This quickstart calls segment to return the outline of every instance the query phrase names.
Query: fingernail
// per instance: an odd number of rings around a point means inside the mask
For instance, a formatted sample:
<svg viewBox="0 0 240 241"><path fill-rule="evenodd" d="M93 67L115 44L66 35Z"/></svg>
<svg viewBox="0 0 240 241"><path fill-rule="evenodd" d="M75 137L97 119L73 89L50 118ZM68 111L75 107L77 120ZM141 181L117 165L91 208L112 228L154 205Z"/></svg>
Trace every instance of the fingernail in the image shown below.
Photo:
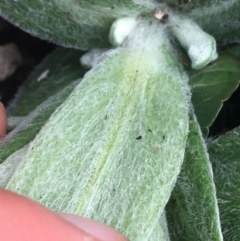
<svg viewBox="0 0 240 241"><path fill-rule="evenodd" d="M88 236L85 236L87 237L84 237L83 241L96 241L96 239L95 238L91 236L92 237Z"/></svg>
<svg viewBox="0 0 240 241"><path fill-rule="evenodd" d="M112 228L97 221L96 221L86 218L70 214L64 213L59 213L64 219L72 223L87 233L103 241L127 241L128 239L123 235L116 230ZM93 241L95 240L91 238L93 237L86 237L86 240L83 241Z"/></svg>

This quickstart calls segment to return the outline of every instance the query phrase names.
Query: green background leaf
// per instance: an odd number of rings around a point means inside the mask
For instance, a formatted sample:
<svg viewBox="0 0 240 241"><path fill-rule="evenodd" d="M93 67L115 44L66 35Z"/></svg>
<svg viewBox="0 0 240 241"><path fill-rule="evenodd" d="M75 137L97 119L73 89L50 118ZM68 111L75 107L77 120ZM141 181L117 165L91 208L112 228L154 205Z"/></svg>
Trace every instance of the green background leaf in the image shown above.
<svg viewBox="0 0 240 241"><path fill-rule="evenodd" d="M240 45L238 44L236 45L231 46L227 48L226 47L226 52L227 52L233 55L240 60Z"/></svg>
<svg viewBox="0 0 240 241"><path fill-rule="evenodd" d="M4 139L4 140L0 142L0 150L1 148L0 157L0 163L2 163L7 157L20 148L27 144L34 139L36 135L52 114L56 109L68 96L80 81L75 81L66 87L61 91L55 95L50 97L36 108L34 111L30 112L30 114L25 117L25 119L20 122L15 129L8 134Z"/></svg>
<svg viewBox="0 0 240 241"><path fill-rule="evenodd" d="M205 137L208 135L209 129L219 112L222 107L224 101L228 99L237 88L239 86L240 76L240 61L233 56L224 51L219 53L219 57L216 61L202 69L197 71L194 70L188 71L190 80L189 83L191 87L192 95L192 101L198 121L201 127L203 134Z"/></svg>
<svg viewBox="0 0 240 241"><path fill-rule="evenodd" d="M240 43L240 33L239 29L240 27L239 16L240 8L240 4L239 0L166 0L166 2L170 4L179 9L181 13L183 13L187 15L194 20L207 32L211 35L214 36L217 41L224 44L229 43L236 42Z"/></svg>
<svg viewBox="0 0 240 241"><path fill-rule="evenodd" d="M226 241L240 240L240 216L239 218L240 210L240 184L239 180L240 174L240 157L239 153L240 141L240 128L238 127L232 131L225 134L212 142L208 146L209 153L213 168L214 176L214 180L216 185L219 208L223 234Z"/></svg>
<svg viewBox="0 0 240 241"><path fill-rule="evenodd" d="M48 56L46 58L31 74L28 79L21 88L17 94L15 98L10 104L7 109L8 114L14 116L24 116L28 114L36 108L40 104L44 101L51 96L55 94L63 89L73 81L77 80L83 76L86 70L82 67L80 63L81 51L72 49L58 48ZM47 70L50 70L45 79L38 81L39 76Z"/></svg>
<svg viewBox="0 0 240 241"><path fill-rule="evenodd" d="M191 118L189 130L190 130L186 147L185 157L183 165L170 199L167 205L166 210L167 217L170 236L172 241L195 241L202 240L221 241L222 237L219 214L217 203L215 184L214 185L212 170L204 140L202 139L200 128L196 120L196 116Z"/></svg>
<svg viewBox="0 0 240 241"><path fill-rule="evenodd" d="M82 0L41 0L43 1L35 0L0 0L0 14L7 19L24 30L32 34L59 44L69 47L73 47L82 49L95 48L102 48L110 46L108 39L108 33L111 25L115 18L131 15L135 15L140 12L145 11L149 11L149 6L134 4L132 0L100 0L96 1ZM154 7L155 6L151 6L153 11ZM144 1L141 3L145 4Z"/></svg>
<svg viewBox="0 0 240 241"><path fill-rule="evenodd" d="M1 152L0 153L0 163L4 161L8 156L31 141L58 106L64 101L75 87L79 81L75 81L84 75L85 71L80 64L81 51L72 49L59 48L53 52L33 71L28 80L20 90L15 99L8 107L8 115L19 116L26 116L26 118L20 123L18 127L8 134L4 141L0 143ZM49 70L49 74L45 78L40 81L37 81L38 77L46 70Z"/></svg>
<svg viewBox="0 0 240 241"><path fill-rule="evenodd" d="M215 37L218 42L226 44L227 43L240 42L240 33L239 29L240 27L239 16L240 8L240 4L239 0L209 0L206 5L206 1L202 1L199 4L204 4L204 6L193 10L190 15L203 29L211 35ZM196 0L195 1L201 1Z"/></svg>

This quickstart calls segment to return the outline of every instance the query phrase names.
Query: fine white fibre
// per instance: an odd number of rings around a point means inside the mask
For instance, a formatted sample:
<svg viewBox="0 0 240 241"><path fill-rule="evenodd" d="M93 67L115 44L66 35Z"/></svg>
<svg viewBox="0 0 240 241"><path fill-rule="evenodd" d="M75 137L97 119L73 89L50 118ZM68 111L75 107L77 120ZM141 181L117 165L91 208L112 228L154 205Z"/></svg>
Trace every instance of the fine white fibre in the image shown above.
<svg viewBox="0 0 240 241"><path fill-rule="evenodd" d="M37 79L38 83L39 82L47 77L50 71L48 68L47 70L46 70L42 73L40 75Z"/></svg>
<svg viewBox="0 0 240 241"><path fill-rule="evenodd" d="M157 222L157 223L154 228L151 234L146 241L170 241L170 237L168 229L168 225L166 216L165 211L161 214L161 215L160 219Z"/></svg>
<svg viewBox="0 0 240 241"><path fill-rule="evenodd" d="M111 27L109 37L110 41L114 46L118 46L122 44L123 42L128 36L137 24L137 19L134 17L127 17L125 18L117 19L113 24Z"/></svg>
<svg viewBox="0 0 240 241"><path fill-rule="evenodd" d="M102 54L108 50L109 49L92 49L86 53L85 54L81 56L80 61L81 65L87 68L92 68L100 62L102 61L101 55L104 55Z"/></svg>
<svg viewBox="0 0 240 241"><path fill-rule="evenodd" d="M7 130L9 131L12 130L25 119L25 116L8 116Z"/></svg>
<svg viewBox="0 0 240 241"><path fill-rule="evenodd" d="M216 46L216 42L214 38L210 35L205 32L193 21L183 16L177 15L172 13L169 19L169 25L173 33L180 43L186 50L192 63L192 68L199 69L205 66L210 62L217 58Z"/></svg>

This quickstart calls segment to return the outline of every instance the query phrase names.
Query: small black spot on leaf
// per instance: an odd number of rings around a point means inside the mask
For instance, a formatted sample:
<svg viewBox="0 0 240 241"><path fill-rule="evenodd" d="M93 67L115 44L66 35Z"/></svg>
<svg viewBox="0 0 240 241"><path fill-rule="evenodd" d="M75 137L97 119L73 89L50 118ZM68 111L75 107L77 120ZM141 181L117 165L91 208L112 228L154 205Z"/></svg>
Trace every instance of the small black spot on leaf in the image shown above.
<svg viewBox="0 0 240 241"><path fill-rule="evenodd" d="M140 140L142 139L142 138L141 134L140 136L139 136L135 139Z"/></svg>

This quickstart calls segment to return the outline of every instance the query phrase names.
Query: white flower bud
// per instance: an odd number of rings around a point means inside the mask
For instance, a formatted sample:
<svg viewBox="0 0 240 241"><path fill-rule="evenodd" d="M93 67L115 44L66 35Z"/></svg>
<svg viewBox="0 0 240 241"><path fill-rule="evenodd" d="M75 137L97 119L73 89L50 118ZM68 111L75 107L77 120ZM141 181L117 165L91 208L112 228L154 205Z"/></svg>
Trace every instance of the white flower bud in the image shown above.
<svg viewBox="0 0 240 241"><path fill-rule="evenodd" d="M217 58L216 46L216 42L214 38L210 35L205 32L192 20L185 17L174 14L169 18L171 28L174 34L182 46L187 52L192 63L192 68L199 69L205 66L210 62Z"/></svg>
<svg viewBox="0 0 240 241"><path fill-rule="evenodd" d="M117 19L112 25L109 36L110 41L114 46L118 46L122 44L123 42L128 36L132 31L136 25L137 21L136 18L132 17L127 17L125 18Z"/></svg>

